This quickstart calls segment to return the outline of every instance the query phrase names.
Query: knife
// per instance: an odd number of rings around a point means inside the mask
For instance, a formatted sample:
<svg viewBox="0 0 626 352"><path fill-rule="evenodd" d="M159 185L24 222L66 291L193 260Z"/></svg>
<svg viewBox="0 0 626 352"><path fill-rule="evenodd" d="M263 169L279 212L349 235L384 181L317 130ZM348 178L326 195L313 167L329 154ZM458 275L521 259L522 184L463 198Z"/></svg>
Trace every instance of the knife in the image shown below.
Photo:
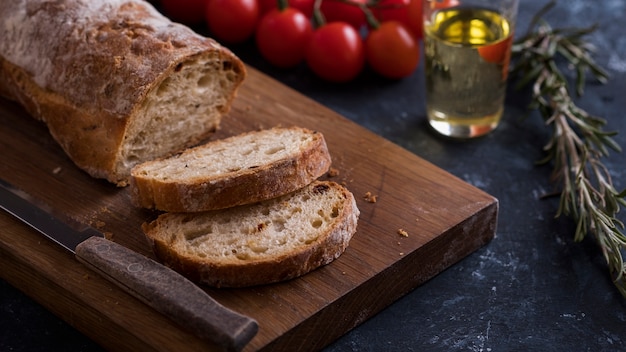
<svg viewBox="0 0 626 352"><path fill-rule="evenodd" d="M50 209L41 205L31 196L0 179L0 207L17 218L74 254L77 260L162 314L166 316L194 335L218 348L229 351L241 351L257 333L258 325L255 320L231 310L214 300L202 289L173 270L149 258L105 238L101 232L84 224L79 228L57 218Z"/></svg>

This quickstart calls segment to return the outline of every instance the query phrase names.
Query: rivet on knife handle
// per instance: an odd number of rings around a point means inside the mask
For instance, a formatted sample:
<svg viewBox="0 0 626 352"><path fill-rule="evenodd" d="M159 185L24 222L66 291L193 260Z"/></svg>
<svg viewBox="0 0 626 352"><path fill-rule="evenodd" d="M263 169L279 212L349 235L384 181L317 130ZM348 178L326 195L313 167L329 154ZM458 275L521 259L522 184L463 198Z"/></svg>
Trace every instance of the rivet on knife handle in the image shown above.
<svg viewBox="0 0 626 352"><path fill-rule="evenodd" d="M126 291L171 319L190 332L202 339L230 351L240 351L257 333L258 325L255 320L237 313L223 306L214 300L199 287L174 271L142 255L104 238L93 237L81 243L76 248L77 259Z"/></svg>

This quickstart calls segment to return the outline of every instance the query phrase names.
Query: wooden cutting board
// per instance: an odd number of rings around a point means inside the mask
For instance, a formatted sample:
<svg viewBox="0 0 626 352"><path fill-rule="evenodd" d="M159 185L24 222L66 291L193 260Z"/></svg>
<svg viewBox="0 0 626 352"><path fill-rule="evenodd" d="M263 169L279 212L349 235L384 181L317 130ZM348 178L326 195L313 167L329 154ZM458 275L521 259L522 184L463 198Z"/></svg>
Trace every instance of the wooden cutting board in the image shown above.
<svg viewBox="0 0 626 352"><path fill-rule="evenodd" d="M497 222L498 200L272 79L250 67L249 76L215 138L259 128L297 125L321 131L325 135L338 175L331 178L346 185L354 194L361 213L357 232L345 253L336 261L305 276L288 282L244 289L206 289L213 297L227 306L259 321L259 333L244 350L299 351L318 350L369 318L405 294L482 246L495 236ZM180 329L170 321L81 265L73 256L5 213L0 211L0 276L107 349L119 351L193 351L211 349L205 343ZM31 118L17 104L0 98L0 176L44 201L59 212L100 229L115 241L145 255L153 257L140 229L141 223L154 217L154 213L134 208L130 203L127 189L94 179L75 167L49 135L43 124ZM376 197L376 202L365 200L368 193ZM405 231L407 236L400 235L399 230Z"/></svg>

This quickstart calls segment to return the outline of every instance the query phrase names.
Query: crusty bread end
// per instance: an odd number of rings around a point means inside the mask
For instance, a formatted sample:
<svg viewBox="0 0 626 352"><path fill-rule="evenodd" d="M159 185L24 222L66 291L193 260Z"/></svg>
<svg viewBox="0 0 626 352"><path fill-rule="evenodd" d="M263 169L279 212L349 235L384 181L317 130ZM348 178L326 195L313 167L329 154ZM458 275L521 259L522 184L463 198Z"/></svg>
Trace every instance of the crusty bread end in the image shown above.
<svg viewBox="0 0 626 352"><path fill-rule="evenodd" d="M75 164L94 177L106 179L120 186L127 185L131 168L138 163L172 154L205 140L219 127L222 116L228 112L239 88L247 74L244 63L229 50L210 38L203 37L185 26L171 22L145 0L82 1L11 0L0 2L0 95L21 103L28 113L46 124L51 134Z"/></svg>

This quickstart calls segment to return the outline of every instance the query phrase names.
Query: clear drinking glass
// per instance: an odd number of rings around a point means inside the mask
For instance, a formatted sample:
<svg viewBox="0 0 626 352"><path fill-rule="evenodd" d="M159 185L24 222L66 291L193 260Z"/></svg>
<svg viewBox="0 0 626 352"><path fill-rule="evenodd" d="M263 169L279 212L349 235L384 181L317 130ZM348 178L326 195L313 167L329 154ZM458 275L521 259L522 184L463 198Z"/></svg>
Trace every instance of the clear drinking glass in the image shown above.
<svg viewBox="0 0 626 352"><path fill-rule="evenodd" d="M495 129L499 124L503 111L507 76L518 4L518 0L423 0L424 44L426 84L426 103L428 120L431 126L442 135L457 138L471 138L481 136Z"/></svg>

